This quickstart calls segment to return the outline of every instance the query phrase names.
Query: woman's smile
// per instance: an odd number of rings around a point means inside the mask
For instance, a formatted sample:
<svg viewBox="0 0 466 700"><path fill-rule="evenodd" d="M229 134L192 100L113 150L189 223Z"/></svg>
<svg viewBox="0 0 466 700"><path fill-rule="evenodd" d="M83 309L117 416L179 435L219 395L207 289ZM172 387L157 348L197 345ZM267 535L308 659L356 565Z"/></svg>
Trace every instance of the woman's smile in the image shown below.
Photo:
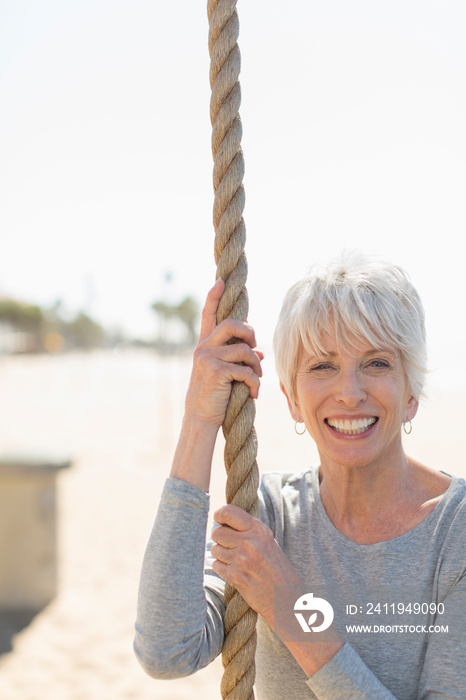
<svg viewBox="0 0 466 700"><path fill-rule="evenodd" d="M336 433L345 436L365 436L371 432L371 428L377 423L378 418L374 416L370 417L358 418L327 418L323 421Z"/></svg>

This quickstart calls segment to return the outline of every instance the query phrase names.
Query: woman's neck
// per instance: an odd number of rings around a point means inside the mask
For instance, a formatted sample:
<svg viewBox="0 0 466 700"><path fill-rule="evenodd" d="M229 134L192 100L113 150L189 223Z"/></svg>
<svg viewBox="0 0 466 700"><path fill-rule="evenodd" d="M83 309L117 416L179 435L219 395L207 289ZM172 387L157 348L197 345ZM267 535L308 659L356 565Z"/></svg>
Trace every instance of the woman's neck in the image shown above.
<svg viewBox="0 0 466 700"><path fill-rule="evenodd" d="M361 544L368 544L393 539L409 531L425 519L434 509L450 483L451 479L422 465L407 457L401 449L397 459L383 465L345 466L329 463L323 460L320 469L320 490L322 502L329 518L337 529L350 539Z"/></svg>

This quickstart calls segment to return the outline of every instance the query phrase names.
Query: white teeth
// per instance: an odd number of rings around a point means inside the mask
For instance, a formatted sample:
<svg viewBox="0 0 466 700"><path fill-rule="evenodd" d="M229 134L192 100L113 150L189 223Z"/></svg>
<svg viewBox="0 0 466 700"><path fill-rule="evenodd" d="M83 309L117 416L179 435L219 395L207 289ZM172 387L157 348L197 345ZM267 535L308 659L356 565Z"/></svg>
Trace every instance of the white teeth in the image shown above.
<svg viewBox="0 0 466 700"><path fill-rule="evenodd" d="M375 423L377 419L376 417L367 418L354 420L345 420L327 419L327 423L338 432L346 434L358 434L362 433Z"/></svg>

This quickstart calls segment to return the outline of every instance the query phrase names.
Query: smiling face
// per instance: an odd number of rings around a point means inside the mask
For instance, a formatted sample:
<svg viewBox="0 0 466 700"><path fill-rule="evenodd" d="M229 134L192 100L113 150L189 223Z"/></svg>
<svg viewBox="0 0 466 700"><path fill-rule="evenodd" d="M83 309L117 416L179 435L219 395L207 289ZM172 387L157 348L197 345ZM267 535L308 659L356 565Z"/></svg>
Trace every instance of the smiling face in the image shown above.
<svg viewBox="0 0 466 700"><path fill-rule="evenodd" d="M336 464L350 467L383 464L400 458L402 453L401 438L401 425L415 416L419 403L411 394L399 351L389 348L376 348L355 338L348 347L339 348L333 334L327 332L321 340L325 354L303 349L299 358L294 399L288 401L293 420L304 421L309 433L316 443L322 464Z"/></svg>

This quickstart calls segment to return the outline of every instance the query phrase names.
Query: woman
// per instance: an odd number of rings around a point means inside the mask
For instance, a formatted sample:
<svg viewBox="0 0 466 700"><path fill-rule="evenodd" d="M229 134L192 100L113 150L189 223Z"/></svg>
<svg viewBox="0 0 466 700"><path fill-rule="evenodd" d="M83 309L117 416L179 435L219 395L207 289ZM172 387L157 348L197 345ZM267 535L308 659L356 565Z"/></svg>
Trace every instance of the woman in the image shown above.
<svg viewBox="0 0 466 700"><path fill-rule="evenodd" d="M287 294L273 341L280 383L298 432L305 428L317 445L321 465L299 472L263 474L260 490L261 521L228 504L216 511L210 554L203 574L210 471L215 440L223 419L233 379L246 382L254 399L258 394L263 356L256 348L253 328L230 319L216 327L215 312L225 285L220 279L209 293L203 313L200 340L195 352L182 431L143 564L135 642L136 653L149 674L166 679L190 674L213 660L223 644L223 581L229 581L259 614L256 662L256 693L258 698L383 699L466 698L466 566L465 525L466 483L462 480L418 463L404 455L401 437L402 425L408 433L416 414L426 372L424 314L418 294L401 268L352 253L296 284ZM227 345L232 337L240 338L242 343Z"/></svg>

